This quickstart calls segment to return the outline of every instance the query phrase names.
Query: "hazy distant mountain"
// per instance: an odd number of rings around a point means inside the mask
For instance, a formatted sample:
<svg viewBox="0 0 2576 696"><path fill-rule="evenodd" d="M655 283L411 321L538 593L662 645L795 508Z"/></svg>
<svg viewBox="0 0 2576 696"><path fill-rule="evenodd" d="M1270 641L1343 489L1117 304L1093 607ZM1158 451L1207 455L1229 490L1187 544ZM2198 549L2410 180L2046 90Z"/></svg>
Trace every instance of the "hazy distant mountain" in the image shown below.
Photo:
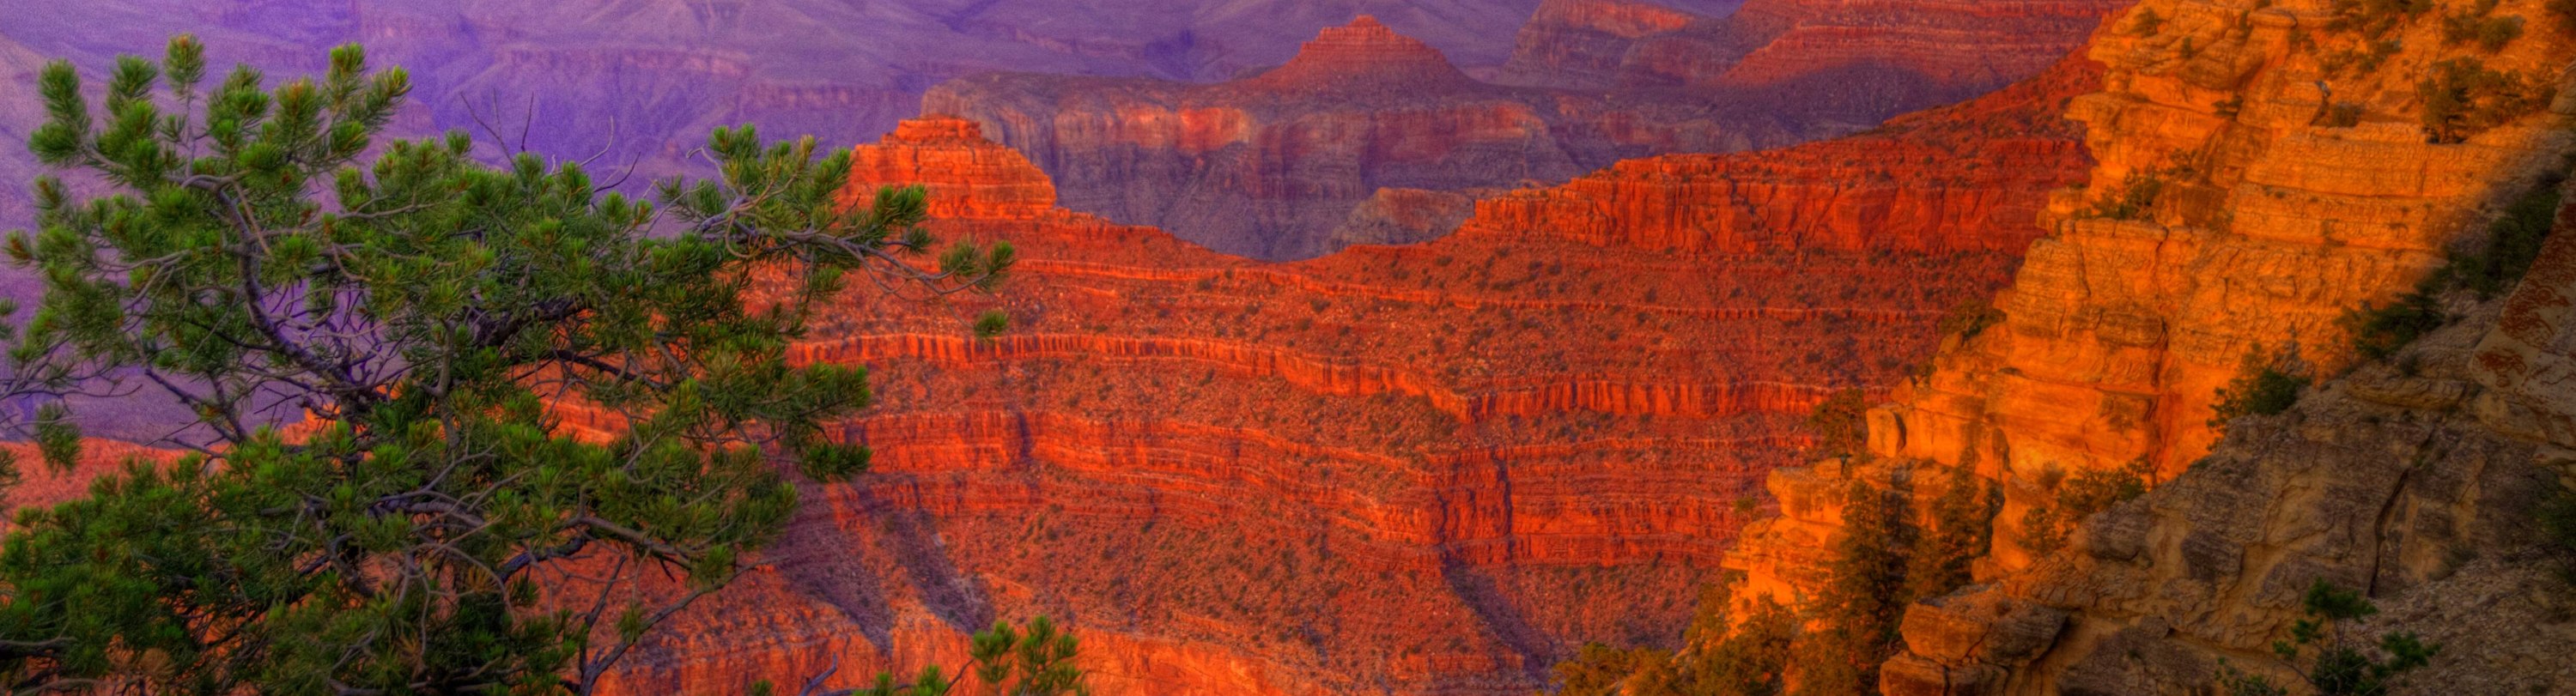
<svg viewBox="0 0 2576 696"><path fill-rule="evenodd" d="M1472 65L1501 64L1539 0L562 0L239 0L228 2L160 0L0 0L0 119L0 227L25 223L26 132L40 116L30 85L42 60L65 56L94 72L120 53L156 54L169 35L189 31L204 37L217 64L248 62L280 79L317 71L329 45L363 41L380 64L405 65L419 88L398 129L414 135L461 127L483 132L476 113L510 141L553 156L584 158L603 152L598 169L634 162L647 175L676 171L711 126L750 122L776 137L810 133L837 145L869 141L917 111L921 92L944 79L1000 70L1217 80L1284 60L1317 29L1368 12ZM1724 0L1676 0L1680 6L1723 7Z"/></svg>

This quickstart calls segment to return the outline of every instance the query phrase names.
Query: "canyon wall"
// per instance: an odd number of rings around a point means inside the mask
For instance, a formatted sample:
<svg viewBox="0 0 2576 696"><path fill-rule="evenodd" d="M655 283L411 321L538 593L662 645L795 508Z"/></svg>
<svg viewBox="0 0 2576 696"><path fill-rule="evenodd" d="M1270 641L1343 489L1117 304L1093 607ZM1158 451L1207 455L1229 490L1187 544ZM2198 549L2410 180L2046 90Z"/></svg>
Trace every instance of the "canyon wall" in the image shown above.
<svg viewBox="0 0 2576 696"><path fill-rule="evenodd" d="M1937 481L1963 465L2004 491L1988 554L1975 563L1977 585L1912 605L1901 626L1907 651L1885 665L1880 686L1889 694L2174 692L2209 687L2219 661L2286 678L2267 650L2299 616L2301 594L2318 579L2361 591L2393 608L2382 623L2460 642L2425 684L2477 694L2564 691L2570 678L2538 655L2565 650L2569 627L2533 588L2545 578L2526 551L2532 506L2556 481L2566 431L2547 378L2563 361L2564 256L2542 265L2504 306L2453 293L2444 302L2459 323L2384 361L2356 361L2345 315L2410 291L2448 256L2479 252L2487 219L2566 163L2562 68L2576 52L2538 3L2447 3L2393 20L2384 37L2365 36L2326 2L2146 2L2101 27L2086 53L2107 66L2102 89L2069 107L2098 163L2087 186L2057 193L2014 283L1995 297L2001 323L1946 345L1927 376L1901 384L1869 418L1870 465L1780 468L1768 480L1783 515L1748 527L1729 565L1746 572L1750 594L1797 602L1823 586L1828 544L1841 533L1839 494L1853 478ZM2025 519L2056 504L2054 487L2070 473L2119 469L2140 462L2153 492L2082 523L2058 553L2040 553ZM2538 102L2455 138L2439 137L2425 113L2461 58L2538 93ZM2328 379L2286 414L2212 425L2218 390L2248 371L2249 359ZM2442 35L2446 16L2527 17L2535 29L2491 49Z"/></svg>
<svg viewBox="0 0 2576 696"><path fill-rule="evenodd" d="M1480 205L1458 234L1411 246L1361 246L1303 263L1265 264L1214 253L1158 231L1039 205L1051 195L1044 173L958 119L921 118L859 151L850 201L886 183L924 183L939 206L938 235L1013 240L1024 259L1004 293L931 302L857 292L795 350L799 359L870 365L882 405L837 431L876 450L876 470L853 485L820 486L763 570L693 610L627 668L628 692L728 691L753 678L791 678L837 665L845 676L957 658L964 632L999 620L1051 614L1079 631L1095 689L1119 693L1525 693L1544 684L1546 668L1583 641L1669 642L1742 526L1762 512L1755 484L1805 443L1797 424L1813 403L1842 388L1877 395L1931 346L1931 325L1954 303L1994 291L2018 260L1973 223L1942 243L1943 225L2036 206L2087 167L2071 128L2042 118L2091 84L2087 65L2068 62L2064 80L1904 122L1867 141L1725 157L1687 157L1605 173L1550 196L1560 209L1593 195L1608 227L1650 227L1735 203L1676 199L1656 187L1744 184L1812 196L1921 173L1911 199L1893 184L1849 194L1917 213L1882 235L1792 228L1761 237L1846 239L1846 246L1668 249L1633 236L1556 234L1561 221ZM965 325L986 308L1011 314L1011 333L978 340ZM1864 154L1889 147L1941 156L1869 165Z"/></svg>
<svg viewBox="0 0 2576 696"><path fill-rule="evenodd" d="M273 81L321 72L331 47L355 41L368 47L375 65L407 67L416 91L392 131L407 138L465 129L496 151L526 149L557 158L590 160L594 170L635 166L637 185L659 175L712 173L693 152L712 127L754 123L773 138L810 134L830 143L860 143L921 112L921 94L936 83L995 70L1219 81L1288 59L1314 30L1369 12L1470 65L1498 65L1510 53L1512 32L1533 12L1539 0L926 0L898 2L687 0L464 2L429 0L243 0L208 4L158 0L105 0L76 4L12 4L0 34L0 134L16 133L0 151L0 175L32 172L35 161L20 147L40 116L31 74L19 74L16 44L29 56L62 57L101 77L119 53L159 57L169 36L198 34L218 72L239 61L266 71ZM26 224L22 176L0 185L0 228ZM1678 7L1723 14L1732 0L1668 0Z"/></svg>
<svg viewBox="0 0 2576 696"><path fill-rule="evenodd" d="M1824 119L1864 128L1903 110L1960 101L2040 72L2082 44L2101 16L2125 4L2090 0L1995 3L1925 2L1910 0L1750 0L1723 19L1703 17L1633 0L1546 0L1517 36L1512 56L1496 78L1504 83L1640 93L1679 88L1719 89L1738 98L1753 96L1770 101L1769 108L1801 112L1803 121Z"/></svg>
<svg viewBox="0 0 2576 696"><path fill-rule="evenodd" d="M1334 251L1349 238L1334 233L1382 188L1444 190L1553 184L1625 159L1677 152L1716 152L1772 147L1857 132L1903 112L1955 102L2040 72L2074 45L2113 1L2091 0L2015 4L2006 9L1905 2L1814 6L1754 3L1726 20L1625 0L1551 0L1523 31L1515 58L1489 83L1471 78L1429 47L1366 17L1325 31L1285 65L1226 84L1194 85L1152 80L993 74L944 83L925 96L924 110L978 121L999 141L1023 151L1060 182L1066 206L1126 223L1156 225L1218 251L1272 260L1309 258ZM1666 69L1710 71L1706 79L1663 79Z"/></svg>
<svg viewBox="0 0 2576 696"><path fill-rule="evenodd" d="M2305 681L2270 653L2273 642L2287 638L2309 586L2321 581L2373 598L2382 612L2342 630L2357 638L2404 630L2442 647L2433 660L2390 693L2455 694L2564 693L2576 688L2576 672L2563 659L2576 634L2562 562L2535 548L2535 520L2543 501L2576 479L2576 443L2563 428L2574 404L2547 371L2576 357L2563 309L2576 283L2576 210L2564 208L2548 255L2508 298L2484 302L2453 296L2454 323L2386 360L2372 361L2310 390L2285 414L2239 418L2212 452L2165 486L2091 518L2072 538L2069 550L1985 585L1913 605L1901 627L1908 649L1886 665L1881 688L1893 696L1975 693L2052 694L2176 693L2211 687L2222 663L2285 684Z"/></svg>

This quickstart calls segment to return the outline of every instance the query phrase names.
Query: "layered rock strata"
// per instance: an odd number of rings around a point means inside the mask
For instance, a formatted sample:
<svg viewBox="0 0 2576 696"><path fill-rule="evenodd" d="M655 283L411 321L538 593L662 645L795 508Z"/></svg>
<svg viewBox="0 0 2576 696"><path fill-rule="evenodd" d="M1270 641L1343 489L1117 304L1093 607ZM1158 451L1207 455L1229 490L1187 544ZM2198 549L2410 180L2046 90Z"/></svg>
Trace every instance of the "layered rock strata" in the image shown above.
<svg viewBox="0 0 2576 696"><path fill-rule="evenodd" d="M1633 92L1682 87L1765 90L1757 94L1783 101L1774 107L1801 109L1865 123L1893 114L1878 109L1956 102L2040 72L2082 44L2100 17L2126 4L2093 0L1992 3L1921 2L1906 0L1750 0L1724 18L1705 17L1633 0L1547 0L1521 30L1499 80L1507 83L1583 89L1613 89Z"/></svg>
<svg viewBox="0 0 2576 696"><path fill-rule="evenodd" d="M2386 361L2373 362L2311 390L2286 414L2239 419L2213 451L2168 485L2089 519L2073 537L2070 550L1986 585L1913 606L1902 628L1908 650L1885 665L1881 688L1890 695L2176 693L2210 687L2222 663L2287 684L2303 678L2270 653L2273 642L2287 639L2308 587L2320 581L2365 594L2383 608L2379 617L2339 629L2361 637L2405 630L2444 647L2434 660L2391 693L2555 694L2576 688L2576 673L2562 659L2576 639L2561 562L2534 549L2534 520L2542 500L2566 488L2576 470L2576 449L2547 423L2566 421L2573 402L2546 394L2561 387L2535 371L2495 370L2501 348L2545 332L2561 340L2552 348L2518 353L2537 363L2570 361L2564 322L2528 322L2534 308L2560 306L2576 284L2576 209L2563 210L2553 252L2510 299L2475 304L2454 296L2458 322Z"/></svg>
<svg viewBox="0 0 2576 696"><path fill-rule="evenodd" d="M2287 678L2267 652L2299 616L2300 594L2320 579L2408 609L2388 624L2459 637L2512 659L2569 645L2550 609L2513 596L2539 575L2516 565L2534 501L2557 482L2544 468L2565 429L2546 376L2559 368L2563 259L2543 263L2503 309L2453 296L2448 310L2467 319L2387 362L2367 364L2308 392L2288 415L2210 426L2219 389L2247 371L2248 357L2330 377L2353 367L2346 313L2410 290L2447 255L2476 251L2486 219L2564 161L2566 101L2455 142L2434 142L2420 111L2437 63L2464 58L2550 90L2574 49L2558 34L2531 33L2490 52L2442 37L2443 17L2481 11L2462 2L2399 18L2373 67L2357 64L2379 44L2335 23L2328 3L2148 1L2099 31L2087 53L2108 66L2103 92L2078 98L2067 113L2085 124L2096 165L2089 186L2056 195L2013 285L1996 297L2002 322L1944 350L1927 378L1898 385L1893 403L1870 414L1870 447L1881 463L1858 472L1933 481L1964 465L2006 493L1977 586L1912 606L1901 627L1908 651L1885 665L1881 686L1888 694L2177 692L2208 687L2220 660ZM1783 501L1783 517L1750 527L1733 561L1759 593L1796 601L1822 582L1820 547L1841 532L1837 505L1817 491L1839 491L1854 473L1821 466L1776 470L1768 484ZM2029 514L2056 504L2049 484L2075 472L2118 468L2143 461L2154 492L2083 523L2062 553L2035 555ZM2472 600L2537 620L2540 632L2503 641L2459 623ZM2489 672L2451 666L2449 674L2496 689L2566 689L2550 669ZM2534 3L2492 6L2495 16L2545 17Z"/></svg>
<svg viewBox="0 0 2576 696"><path fill-rule="evenodd" d="M1844 387L1877 393L1930 345L1929 327L1956 301L1992 292L2016 261L1986 242L1911 243L1937 224L1873 248L1680 250L1553 232L1558 222L1488 203L1450 237L1406 247L1366 246L1298 264L1262 264L1210 252L1155 231L1061 210L1032 211L1045 177L959 120L923 119L858 152L859 166L851 200L883 184L924 182L947 216L932 225L941 236L1011 239L1025 261L1001 296L953 297L941 305L859 292L795 350L800 359L871 365L883 405L837 432L876 449L876 471L855 484L820 487L763 571L693 612L630 668L632 691L728 690L756 676L901 668L958 655L962 630L1040 613L1066 619L1083 637L1095 688L1122 693L1527 693L1574 644L1669 641L1740 527L1761 509L1752 486L1804 441L1796 425L1813 402ZM1956 147L1959 157L2043 168L1992 201L1920 185L1929 220L1978 220L1980 206L2032 207L2085 166L2068 130L2043 128L1988 150L1949 138L2006 130L1951 122L2025 118L2057 107L2051 96L1919 118L1855 149ZM1556 197L1710 184L1754 169L1675 161L1667 171L1632 170ZM971 338L964 321L989 307L1009 312L1015 328L997 339ZM1602 201L1613 227L1678 213ZM1854 169L1781 167L1769 174L1783 191L1801 177L1848 176ZM957 177L930 162L969 166L980 174Z"/></svg>
<svg viewBox="0 0 2576 696"><path fill-rule="evenodd" d="M1349 239L1334 233L1383 188L1444 190L1553 184L1621 160L1675 152L1715 152L1779 146L1860 131L1899 113L1960 100L2039 72L2075 43L2110 1L2088 0L2026 4L2028 22L2002 20L2007 12L1901 2L1832 8L1777 8L1779 31L1733 28L1739 19L1713 20L1662 7L1587 0L1549 3L1524 33L1514 87L1475 81L1426 46L1366 17L1322 34L1286 65L1224 85L1013 74L978 76L940 85L925 98L925 110L977 120L999 141L1027 153L1060 182L1066 206L1128 223L1156 225L1218 251L1278 261L1328 254ZM1620 50L1622 76L1677 60L1689 66L1718 65L1715 77L1672 80L1623 77L1603 83L1578 76L1599 70L1610 50L1592 39L1633 35L1677 47L1693 26L1735 37L1729 49ZM1828 16L1846 24L1904 26L1919 12L1958 14L1948 25L1999 22L1990 32L2028 34L2029 50L2056 49L2041 59L1936 31L1891 38L1865 32L1813 29ZM1937 73L1974 72L1978 81L1946 80L1927 92L1901 58L1870 47L1884 43L1957 53ZM1737 78L1724 67L1759 57ZM1784 65L1813 64L1817 70L1790 75Z"/></svg>

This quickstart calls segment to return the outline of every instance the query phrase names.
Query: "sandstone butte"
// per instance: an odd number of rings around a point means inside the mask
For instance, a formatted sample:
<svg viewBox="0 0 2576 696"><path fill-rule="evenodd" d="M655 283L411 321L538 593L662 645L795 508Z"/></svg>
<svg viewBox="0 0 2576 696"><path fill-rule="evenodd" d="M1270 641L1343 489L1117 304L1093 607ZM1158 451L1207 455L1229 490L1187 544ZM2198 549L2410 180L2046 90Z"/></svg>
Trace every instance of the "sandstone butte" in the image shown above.
<svg viewBox="0 0 2576 696"><path fill-rule="evenodd" d="M1414 242L1446 233L1459 214L1394 225L1361 208L1388 188L1445 191L1560 183L1624 159L1679 152L1719 152L1779 146L1862 131L1902 112L1961 101L2038 73L2079 43L2085 31L2120 0L2051 0L2000 5L1903 0L1864 2L1754 0L1729 19L1712 19L1633 0L1549 0L1521 32L1512 61L1481 82L1426 45L1365 16L1322 32L1286 64L1220 84L1002 73L960 79L931 89L923 110L977 121L993 139L1027 154L1056 181L1067 207L1124 223L1157 226L1217 251L1271 260L1315 258L1355 241Z"/></svg>
<svg viewBox="0 0 2576 696"><path fill-rule="evenodd" d="M1975 586L1912 606L1901 626L1908 651L1886 664L1880 685L1888 694L2165 692L2208 685L2219 661L2286 677L2268 651L2299 615L2299 595L2317 579L2364 591L2392 609L2382 625L2416 628L2465 649L2421 679L2471 693L2554 693L2576 688L2576 676L2557 666L2571 637L2520 595L2541 571L2502 560L2527 537L2531 507L2569 459L2568 395L2547 377L2565 371L2570 236L2562 233L2525 285L2504 302L2453 304L2464 320L2391 361L2355 365L2339 316L2404 292L2548 169L2565 165L2567 103L2454 144L2430 144L2417 124L2418 82L2440 61L2465 56L2554 83L2576 51L2558 32L2534 32L2491 54L2441 39L2441 18L2471 6L2447 2L2395 29L2402 48L2375 71L2333 68L2327 59L2362 40L2327 28L2328 2L2148 0L2099 29L2086 53L2107 67L2101 92L2074 99L2067 116L2082 123L2096 164L2087 186L2058 192L2042 219L2047 229L1996 304L2007 318L1968 341L1946 345L1928 379L1901 384L1868 421L1874 464L1779 468L1767 480L1782 516L1749 526L1726 565L1747 572L1748 593L1794 601L1820 586L1824 550L1841 528L1840 493L1852 479L1913 487L1920 504L1960 465L2001 486L2006 498ZM2089 520L2058 554L2036 555L2017 520L2051 501L2050 473L2109 468L2144 460L2158 490ZM2208 425L2216 390L2238 374L2248 353L2277 354L2292 347L2325 380L2288 415L2240 419L2224 433ZM2135 220L2086 213L2152 179L2164 188ZM2321 118L2333 104L2357 104L2362 116L2349 126ZM2495 14L2546 17L2538 3L2506 2Z"/></svg>
<svg viewBox="0 0 2576 696"><path fill-rule="evenodd" d="M1815 400L1844 387L1877 394L1932 348L1931 327L1950 305L1989 294L2013 271L2047 191L2076 182L2088 165L2072 128L2054 115L2096 81L2092 64L2069 60L2045 78L1969 103L1900 120L1873 134L1761 154L1672 156L1628 163L1560 187L1481 202L1457 234L1416 246L1362 246L1310 261L1272 265L1214 253L1159 232L1060 209L1043 172L961 119L925 116L858 150L849 201L858 206L881 184L922 183L937 203L939 236L1011 239L1026 259L1005 293L933 303L857 292L794 355L873 367L882 406L840 432L877 450L877 469L856 484L813 487L804 512L755 574L701 603L626 667L625 693L727 692L750 680L956 662L965 630L1043 613L1068 621L1083 638L1085 665L1103 694L1526 693L1543 685L1545 669L1583 642L1670 643L1740 527L1758 516L1757 483L1804 443L1797 424ZM1009 311L1015 328L995 340L972 339L964 322L989 307ZM574 423L610 429L606 418L574 412Z"/></svg>

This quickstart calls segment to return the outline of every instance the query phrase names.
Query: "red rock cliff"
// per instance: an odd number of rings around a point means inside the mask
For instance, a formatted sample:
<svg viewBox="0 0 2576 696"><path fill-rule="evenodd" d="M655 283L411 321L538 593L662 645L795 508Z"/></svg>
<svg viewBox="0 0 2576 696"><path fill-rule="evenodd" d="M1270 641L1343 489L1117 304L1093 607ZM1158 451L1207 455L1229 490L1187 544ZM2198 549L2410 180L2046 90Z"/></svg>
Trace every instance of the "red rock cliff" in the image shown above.
<svg viewBox="0 0 2576 696"><path fill-rule="evenodd" d="M1524 58L1508 71L1523 87L1470 80L1432 50L1366 19L1326 31L1289 64L1237 82L1217 85L1015 74L970 77L933 88L924 109L974 119L995 139L1027 153L1059 182L1066 206L1126 223L1155 225L1221 252L1275 260L1308 258L1330 252L1352 236L1333 233L1382 188L1447 190L1557 183L1626 158L1773 147L1860 131L1898 113L1961 100L2038 72L2075 43L2112 0L2026 3L1999 10L1913 1L1844 5L1791 5L1720 21L1617 0L1561 0L1544 5L1522 37ZM1615 52L1617 80L1540 79L1602 70ZM1708 79L1658 77L1670 70L1708 72ZM1813 68L1793 75L1771 67L1802 64ZM2023 37L2006 50L2001 33ZM1945 28L1909 30L1918 21Z"/></svg>
<svg viewBox="0 0 2576 696"><path fill-rule="evenodd" d="M2539 487L2531 441L2548 442L2553 408L2535 407L2527 372L2474 373L2467 358L2493 308L2450 303L2466 320L2388 364L2353 365L2344 314L2406 291L2567 152L2566 101L2456 142L2431 142L2421 120L2425 78L2439 62L2463 57L2558 88L2572 48L2563 34L2527 35L2491 52L2441 38L2443 16L2473 12L2539 17L2537 5L2447 3L2399 20L2376 67L2353 67L2370 42L2334 27L2329 3L2147 1L2097 32L2086 53L2108 66L2102 89L2069 106L2098 162L2088 186L2057 193L2013 285L1997 296L2002 322L1943 353L1925 380L1898 385L1893 403L1870 414L1870 447L1888 467L1932 472L1967 465L2005 492L1990 552L1976 567L1978 585L1912 606L1902 626L1908 651L1886 665L1880 686L1889 694L2178 692L2207 686L2219 660L2274 672L2267 648L2299 618L2299 594L2318 579L2432 612L2472 612L2443 596L2524 612L2494 593L2519 581L2407 597L2458 568L2457 549L2511 549ZM1841 487L1843 473L1824 466L1774 471L1769 487L1783 499L1784 517L1750 526L1730 565L1747 570L1754 590L1790 599L1817 586L1820 548L1840 530L1831 504L1792 504ZM2112 468L2145 462L2158 490L2087 520L2056 554L2037 553L2027 515L2057 504L2051 485L2068 473ZM2226 431L2209 424L2218 389L2240 373L2247 355L2275 355L2290 346L2326 380L2283 417L2242 419ZM2500 362L2548 362L2509 326L2484 341ZM2526 649L2474 636L2504 654Z"/></svg>
<svg viewBox="0 0 2576 696"><path fill-rule="evenodd" d="M2011 161L2032 171L1995 177L1992 198L1949 195L1929 184L1911 201L1892 188L1855 196L1922 213L1902 234L1849 234L1846 246L1799 249L1788 241L1843 233L1761 231L1778 246L1669 250L1643 234L1563 235L1488 207L1458 235L1408 247L1360 247L1305 263L1263 264L1211 253L1160 232L1068 212L974 216L1018 205L1046 182L1008 150L964 138L965 122L927 118L860 152L864 161L971 163L979 178L897 167L860 167L852 191L922 178L951 196L939 234L1014 240L1026 261L1005 294L935 305L857 293L797 351L803 358L875 367L883 406L840 431L877 449L877 470L858 484L820 488L763 573L727 593L631 669L636 691L725 690L751 675L899 666L955 654L959 632L998 619L1053 614L1082 632L1097 688L1122 693L1524 693L1541 685L1545 667L1585 640L1668 641L1740 527L1759 509L1753 486L1802 442L1795 424L1814 401L1848 386L1877 393L1929 346L1930 325L1955 301L1992 292L2017 261L1975 226L1943 227L2038 203L2085 166L2069 130L2035 117L2057 106L2040 92L1915 118L1867 142L1629 167L1548 194L1562 205L1596 194L1608 228L1652 227L1672 213L1617 202L1640 186L1709 186L1759 170L1783 198L1910 176L1965 185ZM962 321L988 307L1011 313L1014 331L991 341L970 338ZM1870 163L1870 152L1947 153L1963 161ZM1792 221L1757 217L1738 229Z"/></svg>

